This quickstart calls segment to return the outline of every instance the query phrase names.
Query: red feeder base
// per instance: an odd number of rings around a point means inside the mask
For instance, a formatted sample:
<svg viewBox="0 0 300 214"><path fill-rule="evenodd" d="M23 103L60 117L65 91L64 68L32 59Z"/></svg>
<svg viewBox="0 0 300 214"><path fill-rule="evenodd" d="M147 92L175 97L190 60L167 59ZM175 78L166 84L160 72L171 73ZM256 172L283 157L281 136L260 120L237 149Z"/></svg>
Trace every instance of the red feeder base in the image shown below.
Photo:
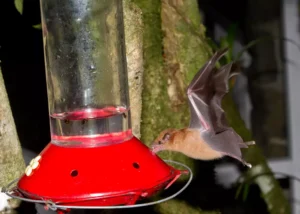
<svg viewBox="0 0 300 214"><path fill-rule="evenodd" d="M92 148L75 148L61 147L51 143L40 153L41 158L32 163L33 168L29 176L25 174L19 181L17 186L19 191L28 198L53 202L60 205L81 206L102 206L125 205L135 204L137 200L151 196L158 191L167 187L180 176L181 171L169 166L156 155L151 152L147 146L140 142L137 138L134 137L128 141L114 145Z"/></svg>

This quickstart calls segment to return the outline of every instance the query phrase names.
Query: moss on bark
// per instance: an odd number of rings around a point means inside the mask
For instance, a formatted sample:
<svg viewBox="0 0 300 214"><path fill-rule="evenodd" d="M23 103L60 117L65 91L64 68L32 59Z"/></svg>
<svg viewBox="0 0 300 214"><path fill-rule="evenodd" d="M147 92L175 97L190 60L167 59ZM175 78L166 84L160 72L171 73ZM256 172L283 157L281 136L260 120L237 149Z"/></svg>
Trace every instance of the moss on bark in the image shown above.
<svg viewBox="0 0 300 214"><path fill-rule="evenodd" d="M142 19L144 27L143 32L143 56L144 64L142 102L142 107L141 136L143 141L149 145L159 132L169 127L176 128L180 128L188 125L189 115L185 94L186 87L200 67L201 67L212 53L205 36L205 30L201 22L196 0L183 1L155 0L151 1L145 0L130 0L142 10ZM270 213L289 213L289 209L288 204L277 181L272 176L256 178L255 182L259 185L262 192L262 196L266 202L269 209ZM223 105L230 123L243 138L245 140L251 140L251 133L246 128L229 94L224 100ZM245 159L253 164L253 169L248 171L247 175L255 175L261 172L269 172L270 170L259 148L255 146L249 149L244 152ZM177 160L186 164L193 168L197 175L197 169L194 168L194 161L178 153L167 152L163 152L159 155L163 158ZM160 212L164 212L166 207L170 208L173 213L182 213L177 205L178 203L173 200L157 206ZM191 209L188 204L181 204L185 210ZM197 209L192 209L195 213L202 212Z"/></svg>
<svg viewBox="0 0 300 214"><path fill-rule="evenodd" d="M188 124L189 116L184 90L185 90L187 83L203 64L207 59L210 51L209 47L201 35L205 32L196 33L192 30L200 26L200 15L197 9L197 2L193 0L187 4L183 1L178 5L170 5L168 1L153 0L155 1L139 0L131 0L142 10L144 27L143 32L143 48L144 72L143 77L142 108L141 137L144 142L149 145L159 132L168 127L182 128ZM173 159L193 165L193 161L181 154L169 152L161 152L160 157L167 159ZM186 13L177 12L178 8Z"/></svg>
<svg viewBox="0 0 300 214"><path fill-rule="evenodd" d="M192 207L188 204L186 202L175 199L173 200L162 204L156 208L156 211L163 214L175 214L173 213L182 214L198 214L196 213L203 214L213 214L211 213L217 214L221 214L221 212L217 211L204 211L199 208ZM173 211L176 210L175 212Z"/></svg>
<svg viewBox="0 0 300 214"><path fill-rule="evenodd" d="M185 96L183 92L188 81L186 76L193 76L204 63L207 59L209 54L207 51L209 48L198 35L190 31L183 27L186 23L182 16L175 11L165 1L155 0L151 1L145 0L130 0L131 3L139 7L142 11L143 31L143 59L144 63L143 78L141 136L142 141L149 145L159 132L169 127L182 128L188 124L189 116L187 104L183 97ZM167 211L171 213L205 213L198 208L195 208L187 203L174 200L173 200L154 206L157 213L166 213ZM165 159L170 159L177 160L186 164L193 168L194 162L195 161L179 153L164 152L159 156ZM178 81L182 88L175 88L174 93L180 97L180 102L174 101L170 95L170 84L170 80ZM192 20L200 26L200 18L198 10L194 10ZM189 1L196 3L189 6L190 11L196 4L197 1ZM177 19L169 21L170 15ZM177 45L171 50L172 45L174 41ZM174 70L177 64L181 64L179 67ZM174 40L168 40L174 36ZM175 66L171 61L175 61ZM217 213L213 211L207 213ZM192 45L192 49L188 48Z"/></svg>

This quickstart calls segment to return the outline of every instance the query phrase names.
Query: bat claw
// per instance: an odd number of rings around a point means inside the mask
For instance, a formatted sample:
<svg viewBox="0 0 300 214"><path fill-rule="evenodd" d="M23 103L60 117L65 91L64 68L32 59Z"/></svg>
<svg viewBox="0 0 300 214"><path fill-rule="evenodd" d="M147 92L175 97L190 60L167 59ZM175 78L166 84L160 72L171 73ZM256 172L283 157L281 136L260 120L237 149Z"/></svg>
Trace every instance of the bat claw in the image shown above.
<svg viewBox="0 0 300 214"><path fill-rule="evenodd" d="M255 145L256 144L255 141L248 141L244 143L248 146Z"/></svg>
<svg viewBox="0 0 300 214"><path fill-rule="evenodd" d="M243 161L243 164L249 168L252 168L252 164L248 163L245 161Z"/></svg>

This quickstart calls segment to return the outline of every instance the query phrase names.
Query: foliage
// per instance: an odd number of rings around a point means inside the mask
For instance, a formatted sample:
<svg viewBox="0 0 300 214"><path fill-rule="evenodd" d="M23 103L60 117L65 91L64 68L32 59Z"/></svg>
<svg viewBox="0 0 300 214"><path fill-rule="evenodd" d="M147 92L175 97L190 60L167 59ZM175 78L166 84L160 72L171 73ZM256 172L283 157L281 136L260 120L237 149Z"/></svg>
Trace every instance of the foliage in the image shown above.
<svg viewBox="0 0 300 214"><path fill-rule="evenodd" d="M14 1L15 6L17 10L21 15L23 12L23 0L14 0Z"/></svg>

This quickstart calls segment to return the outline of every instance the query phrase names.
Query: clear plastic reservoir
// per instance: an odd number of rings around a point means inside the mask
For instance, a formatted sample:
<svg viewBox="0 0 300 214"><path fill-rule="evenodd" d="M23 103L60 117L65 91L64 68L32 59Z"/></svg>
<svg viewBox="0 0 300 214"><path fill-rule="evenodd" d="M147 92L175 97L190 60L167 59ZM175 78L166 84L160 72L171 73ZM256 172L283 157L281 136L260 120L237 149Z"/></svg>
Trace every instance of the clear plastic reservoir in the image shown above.
<svg viewBox="0 0 300 214"><path fill-rule="evenodd" d="M65 146L84 146L89 147L106 145L125 141L132 137L130 119L127 75L126 64L124 38L122 0L41 0L41 9L46 70L46 74L51 130L51 142L57 144Z"/></svg>

